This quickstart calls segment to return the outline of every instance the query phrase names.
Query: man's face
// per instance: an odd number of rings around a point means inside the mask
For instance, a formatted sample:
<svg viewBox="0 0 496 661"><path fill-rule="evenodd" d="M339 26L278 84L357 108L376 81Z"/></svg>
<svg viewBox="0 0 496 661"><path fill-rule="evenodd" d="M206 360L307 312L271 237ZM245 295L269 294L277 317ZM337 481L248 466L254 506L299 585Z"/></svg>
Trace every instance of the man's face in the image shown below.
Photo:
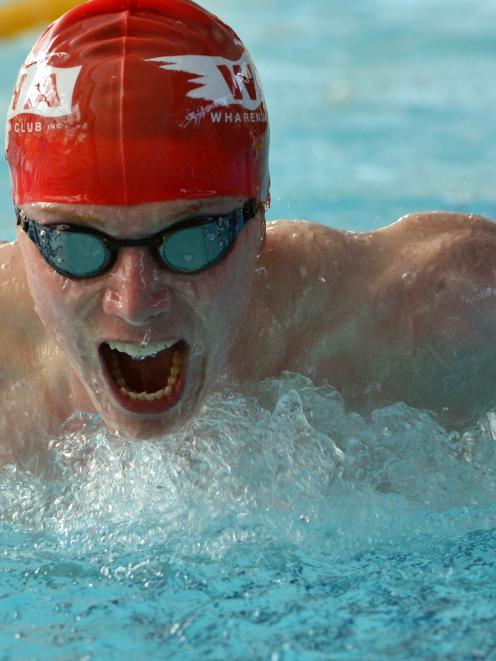
<svg viewBox="0 0 496 661"><path fill-rule="evenodd" d="M81 280L70 279L59 274L46 263L36 247L21 230L18 237L26 266L26 274L37 313L64 353L83 384L94 406L109 427L133 438L151 438L160 436L189 419L197 409L222 370L249 303L257 253L261 247L263 218L259 215L248 223L238 238L235 247L222 262L200 273L188 275L170 272L158 264L147 247L122 248L112 270L97 277ZM45 204L29 204L22 207L27 215L41 224L59 223L85 225L117 238L143 238L157 233L183 220L208 215L224 214L242 207L244 200L219 198L207 200L178 201L118 207ZM75 400L75 408L83 406Z"/></svg>

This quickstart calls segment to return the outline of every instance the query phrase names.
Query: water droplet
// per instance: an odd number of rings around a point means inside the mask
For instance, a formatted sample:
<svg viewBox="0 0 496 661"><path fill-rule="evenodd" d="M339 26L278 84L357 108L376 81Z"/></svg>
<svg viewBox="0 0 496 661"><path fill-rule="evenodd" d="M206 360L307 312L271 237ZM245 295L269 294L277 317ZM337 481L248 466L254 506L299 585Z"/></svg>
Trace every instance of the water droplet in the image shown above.
<svg viewBox="0 0 496 661"><path fill-rule="evenodd" d="M204 355L205 351L205 347L203 343L201 342L194 342L191 347L191 355L195 357L199 357Z"/></svg>
<svg viewBox="0 0 496 661"><path fill-rule="evenodd" d="M151 330L147 330L140 344L141 349L142 348L146 348L150 342L151 336Z"/></svg>

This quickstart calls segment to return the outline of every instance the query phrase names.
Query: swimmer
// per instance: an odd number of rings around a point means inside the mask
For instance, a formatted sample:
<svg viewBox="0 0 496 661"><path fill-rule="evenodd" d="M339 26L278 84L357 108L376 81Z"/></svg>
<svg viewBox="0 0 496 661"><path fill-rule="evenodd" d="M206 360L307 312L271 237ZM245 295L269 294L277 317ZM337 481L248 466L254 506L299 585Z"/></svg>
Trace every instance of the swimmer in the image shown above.
<svg viewBox="0 0 496 661"><path fill-rule="evenodd" d="M399 401L435 412L446 425L461 426L494 404L496 389L495 344L496 226L487 219L453 213L416 213L372 233L340 232L311 222L281 221L264 224L269 195L267 111L256 68L238 36L217 18L189 0L93 0L71 10L42 33L21 70L8 115L6 153L11 173L17 228L17 242L0 246L1 462L13 461L41 438L59 434L66 420L77 411L98 413L108 428L132 439L158 439L191 419L222 376L240 384L279 375L284 369L309 376L316 383L328 382L342 393L351 409L363 410Z"/></svg>

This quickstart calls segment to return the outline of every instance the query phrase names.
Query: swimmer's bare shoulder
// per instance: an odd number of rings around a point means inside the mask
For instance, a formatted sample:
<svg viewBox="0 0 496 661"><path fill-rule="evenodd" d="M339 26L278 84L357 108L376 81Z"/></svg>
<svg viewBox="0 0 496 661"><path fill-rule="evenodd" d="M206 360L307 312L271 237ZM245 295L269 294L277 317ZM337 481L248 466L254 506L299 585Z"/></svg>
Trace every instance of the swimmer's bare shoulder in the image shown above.
<svg viewBox="0 0 496 661"><path fill-rule="evenodd" d="M375 232L374 259L378 262L372 282L370 308L374 320L371 329L375 351L370 373L382 375L379 381L382 396L388 401L402 400L417 407L435 410L443 422L460 427L496 404L496 223L481 216L449 212L426 212L408 215L390 226Z"/></svg>
<svg viewBox="0 0 496 661"><path fill-rule="evenodd" d="M270 376L287 369L310 375L315 381L327 381L343 393L352 406L377 406L401 400L414 406L437 411L443 420L457 424L475 416L496 401L496 224L487 218L456 213L430 212L409 215L389 226L370 233L341 232L312 223L280 221L269 225L267 245L260 263L256 296L263 311L256 324L257 337L252 339L258 353L245 352L245 360L250 362L249 376Z"/></svg>
<svg viewBox="0 0 496 661"><path fill-rule="evenodd" d="M57 396L55 390L64 378L59 366L58 352L49 339L41 322L35 313L24 275L24 269L18 247L15 243L2 243L0 248L0 358L2 365L0 372L0 465L17 458L30 443L43 438L44 434L55 430L61 414L59 399L61 390Z"/></svg>
<svg viewBox="0 0 496 661"><path fill-rule="evenodd" d="M1 243L0 248L0 317L2 321L0 328L0 355L2 363L2 369L0 377L0 385L2 392L22 375L24 366L30 363L31 351L34 347L32 339L36 345L36 339L39 334L39 323L33 310L25 281L23 268L17 244L13 243Z"/></svg>
<svg viewBox="0 0 496 661"><path fill-rule="evenodd" d="M240 378L259 379L274 376L285 370L306 374L317 380L322 380L331 372L336 379L336 372L342 372L349 359L343 353L351 351L350 331L361 323L360 303L363 299L361 281L368 278L368 263L364 256L368 251L369 235L338 231L310 221L278 220L268 224L266 245L257 265L257 276L253 303L250 307L250 324L241 343L252 350L236 354Z"/></svg>

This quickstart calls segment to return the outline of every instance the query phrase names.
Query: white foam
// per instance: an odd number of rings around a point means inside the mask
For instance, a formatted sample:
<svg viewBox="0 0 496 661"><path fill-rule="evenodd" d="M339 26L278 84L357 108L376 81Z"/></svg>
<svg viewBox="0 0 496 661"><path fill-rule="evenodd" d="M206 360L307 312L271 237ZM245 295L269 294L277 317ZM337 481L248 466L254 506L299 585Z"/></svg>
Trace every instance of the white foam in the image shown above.
<svg viewBox="0 0 496 661"><path fill-rule="evenodd" d="M73 546L119 554L145 544L168 543L173 553L205 553L216 556L224 554L234 544L262 537L321 546L330 545L335 553L378 544L387 544L434 534L456 534L461 528L494 526L495 474L494 442L484 425L464 434L448 433L428 414L397 404L374 411L369 419L346 411L339 393L328 387L315 387L307 378L289 374L234 393L228 389L211 395L195 420L160 442L131 443L108 432L95 417L71 421L79 429L51 442L47 452L38 454L29 465L5 467L0 473L0 519L30 531L45 531L51 541L68 550ZM462 520L451 513L465 507L471 514Z"/></svg>

